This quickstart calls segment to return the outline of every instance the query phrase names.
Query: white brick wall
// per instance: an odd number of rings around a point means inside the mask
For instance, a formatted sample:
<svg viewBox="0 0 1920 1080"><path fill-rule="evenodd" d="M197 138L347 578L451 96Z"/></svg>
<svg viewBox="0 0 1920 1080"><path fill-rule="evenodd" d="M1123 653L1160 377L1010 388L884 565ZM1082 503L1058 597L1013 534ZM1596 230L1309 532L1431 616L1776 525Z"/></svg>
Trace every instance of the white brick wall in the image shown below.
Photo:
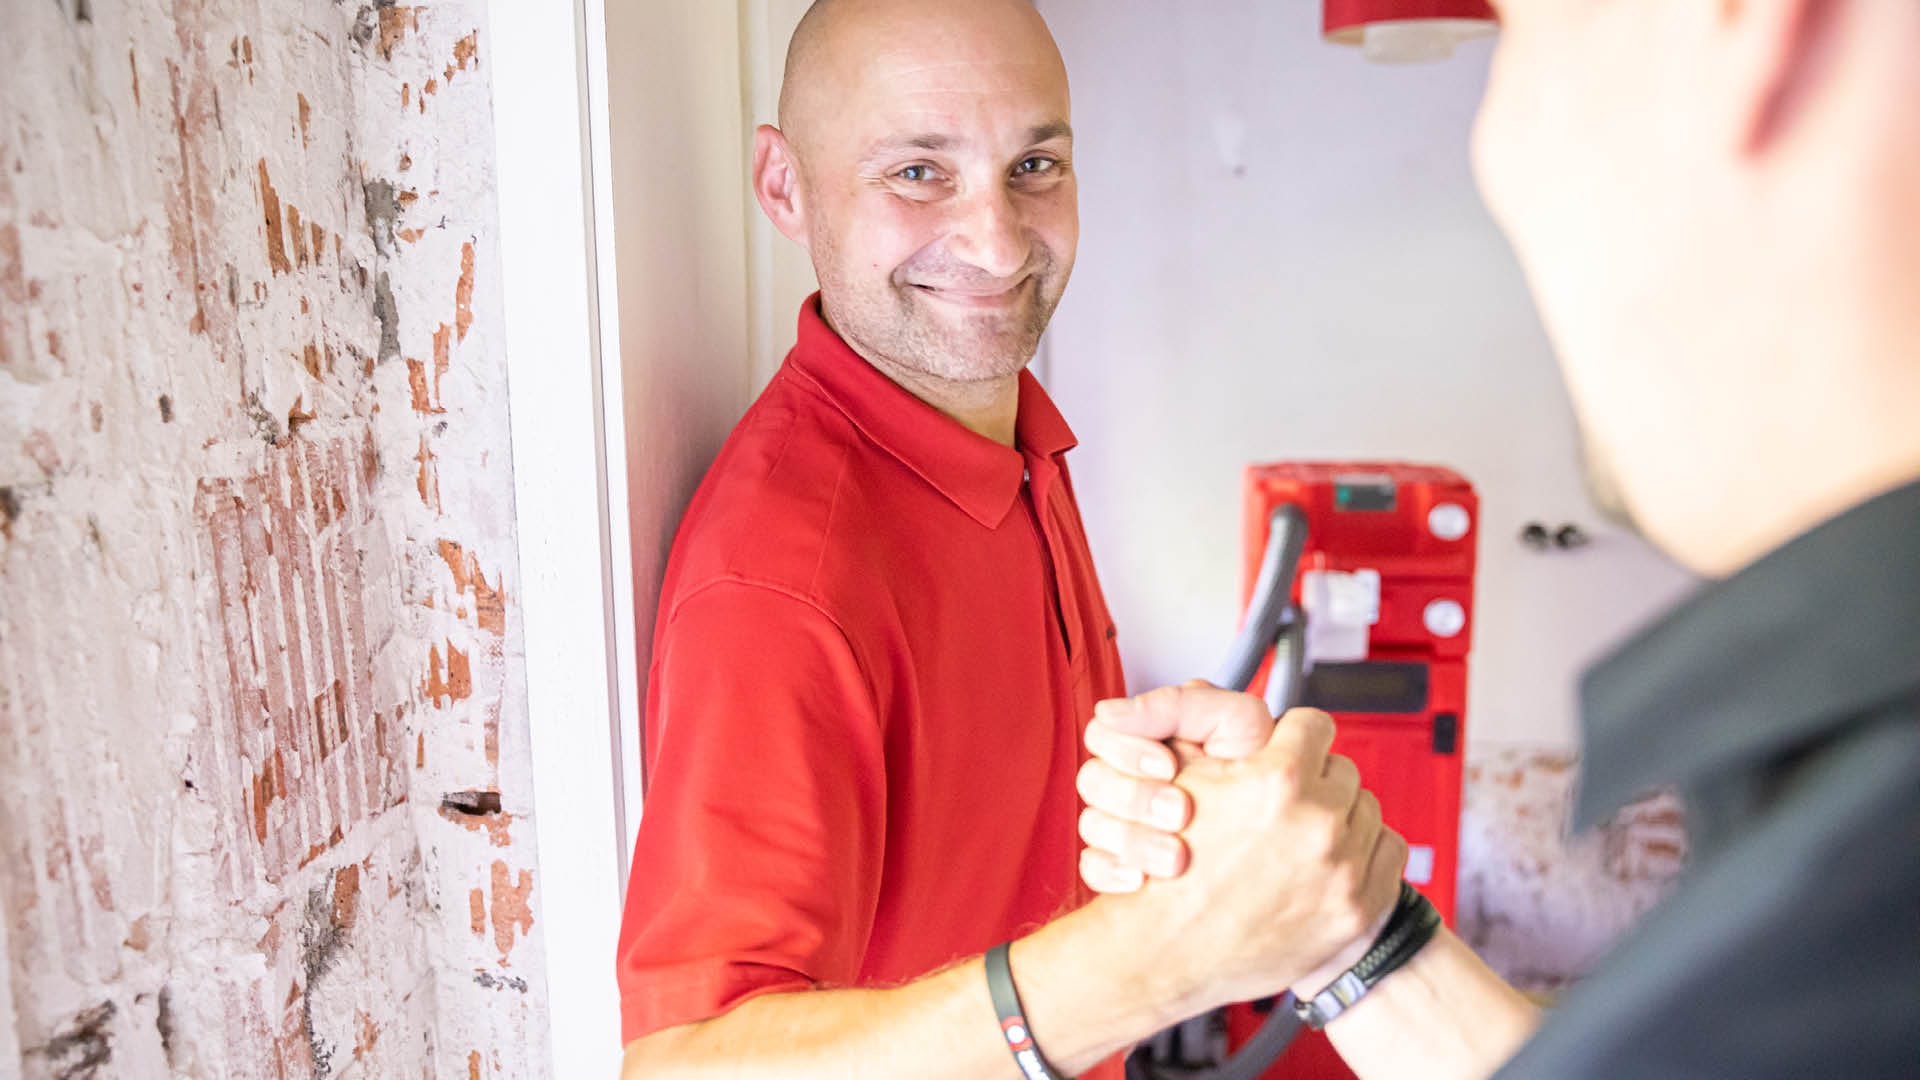
<svg viewBox="0 0 1920 1080"><path fill-rule="evenodd" d="M499 333L487 47L479 0L404 7L321 0L0 0L7 63L0 65L0 781L0 1074L19 1061L24 1076L544 1076L542 954L528 904L535 886L503 359Z"/></svg>

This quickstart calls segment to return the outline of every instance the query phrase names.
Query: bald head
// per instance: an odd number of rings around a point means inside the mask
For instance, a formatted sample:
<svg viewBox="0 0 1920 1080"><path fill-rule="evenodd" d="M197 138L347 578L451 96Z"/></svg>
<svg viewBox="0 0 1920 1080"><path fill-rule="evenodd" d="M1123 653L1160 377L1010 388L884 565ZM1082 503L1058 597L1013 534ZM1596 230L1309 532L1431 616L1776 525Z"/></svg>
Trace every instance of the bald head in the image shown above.
<svg viewBox="0 0 1920 1080"><path fill-rule="evenodd" d="M940 67L993 59L1036 66L1056 75L1063 93L1066 79L1064 65L1047 26L1029 0L815 0L797 26L788 48L777 121L789 140L804 152L837 117L844 118L873 81L890 71L920 67L931 77L938 77Z"/></svg>

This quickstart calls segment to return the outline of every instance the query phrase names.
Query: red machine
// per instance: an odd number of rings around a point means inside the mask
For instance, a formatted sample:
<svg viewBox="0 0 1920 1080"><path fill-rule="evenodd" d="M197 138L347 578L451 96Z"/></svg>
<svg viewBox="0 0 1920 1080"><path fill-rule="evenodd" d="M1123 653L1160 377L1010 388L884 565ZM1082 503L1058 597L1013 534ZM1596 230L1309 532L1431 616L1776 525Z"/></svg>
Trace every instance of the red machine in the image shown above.
<svg viewBox="0 0 1920 1080"><path fill-rule="evenodd" d="M1339 723L1334 750L1355 760L1367 787L1380 799L1386 822L1406 838L1411 849L1407 874L1451 924L1454 916L1468 655L1470 638L1478 503L1472 487L1451 469L1395 464L1275 464L1249 468L1246 483L1245 545L1249 610L1262 599L1253 593L1279 510L1292 505L1305 514L1305 535L1290 586L1300 670L1293 703L1326 709ZM1318 1080L1351 1076L1322 1035L1302 1031L1262 1080ZM1252 1004L1229 1009L1227 1023L1229 1047L1245 1044L1267 1017ZM1269 691L1274 662L1270 657L1249 688Z"/></svg>
<svg viewBox="0 0 1920 1080"><path fill-rule="evenodd" d="M1297 704L1332 712L1339 727L1333 750L1354 759L1368 789L1379 798L1386 822L1409 841L1407 876L1453 922L1478 501L1471 485L1451 470L1410 464L1319 464L1255 465L1246 474L1246 616L1230 657L1213 682L1263 693L1276 715ZM1299 1031L1289 1010L1271 1001L1238 1005L1173 1029L1135 1053L1129 1076L1199 1080L1335 1080L1353 1077L1321 1034Z"/></svg>

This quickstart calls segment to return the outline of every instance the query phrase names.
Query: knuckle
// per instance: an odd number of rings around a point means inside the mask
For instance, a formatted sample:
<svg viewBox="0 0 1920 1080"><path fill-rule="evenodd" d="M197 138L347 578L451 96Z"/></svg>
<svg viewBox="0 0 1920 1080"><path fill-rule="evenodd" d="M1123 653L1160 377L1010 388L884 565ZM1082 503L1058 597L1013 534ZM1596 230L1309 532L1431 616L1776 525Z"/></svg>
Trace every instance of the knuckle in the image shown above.
<svg viewBox="0 0 1920 1080"><path fill-rule="evenodd" d="M1335 724L1331 715L1319 709L1301 708L1290 711L1288 717L1302 728L1304 732L1317 735L1332 735L1335 730Z"/></svg>

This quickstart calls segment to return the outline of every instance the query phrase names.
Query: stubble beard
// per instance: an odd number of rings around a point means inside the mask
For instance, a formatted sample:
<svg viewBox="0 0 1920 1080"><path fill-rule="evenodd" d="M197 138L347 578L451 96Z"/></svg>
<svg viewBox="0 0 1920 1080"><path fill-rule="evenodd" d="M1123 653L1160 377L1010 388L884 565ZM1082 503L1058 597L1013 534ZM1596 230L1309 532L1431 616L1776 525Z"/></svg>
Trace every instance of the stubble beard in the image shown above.
<svg viewBox="0 0 1920 1080"><path fill-rule="evenodd" d="M1056 258L1037 245L1025 278L1016 288L1020 300L1007 309L942 315L935 306L943 304L912 282L927 282L962 288L981 284L978 273L943 259L937 266L908 264L894 271L885 282L877 285L857 284L841 273L832 240L820 237L813 243L827 317L837 333L867 360L927 378L960 384L996 381L1017 375L1031 363L1066 286Z"/></svg>

